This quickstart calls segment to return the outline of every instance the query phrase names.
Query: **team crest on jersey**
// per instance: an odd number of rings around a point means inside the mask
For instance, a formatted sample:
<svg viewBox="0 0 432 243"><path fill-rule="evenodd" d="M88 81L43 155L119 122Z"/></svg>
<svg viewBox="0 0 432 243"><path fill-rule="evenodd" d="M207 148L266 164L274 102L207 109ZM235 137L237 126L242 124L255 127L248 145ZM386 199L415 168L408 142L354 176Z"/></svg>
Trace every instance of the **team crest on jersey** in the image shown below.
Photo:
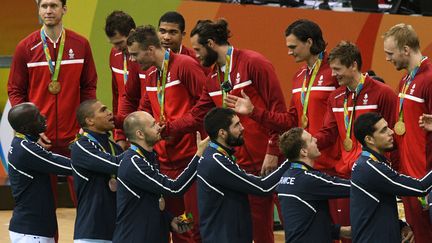
<svg viewBox="0 0 432 243"><path fill-rule="evenodd" d="M167 83L171 81L170 72L168 72L167 79Z"/></svg>
<svg viewBox="0 0 432 243"><path fill-rule="evenodd" d="M240 75L238 71L236 77L236 83L235 81L236 84L240 83Z"/></svg>
<svg viewBox="0 0 432 243"><path fill-rule="evenodd" d="M413 94L415 90L416 84L413 84L412 88L410 90L410 95L414 95Z"/></svg>
<svg viewBox="0 0 432 243"><path fill-rule="evenodd" d="M368 101L368 95L367 92L364 96L363 101L363 105L366 105Z"/></svg>
<svg viewBox="0 0 432 243"><path fill-rule="evenodd" d="M321 86L323 83L323 75L321 75L318 81L318 85Z"/></svg>
<svg viewBox="0 0 432 243"><path fill-rule="evenodd" d="M74 59L75 57L75 55L73 49L69 49L69 53L68 51L69 55L69 59Z"/></svg>

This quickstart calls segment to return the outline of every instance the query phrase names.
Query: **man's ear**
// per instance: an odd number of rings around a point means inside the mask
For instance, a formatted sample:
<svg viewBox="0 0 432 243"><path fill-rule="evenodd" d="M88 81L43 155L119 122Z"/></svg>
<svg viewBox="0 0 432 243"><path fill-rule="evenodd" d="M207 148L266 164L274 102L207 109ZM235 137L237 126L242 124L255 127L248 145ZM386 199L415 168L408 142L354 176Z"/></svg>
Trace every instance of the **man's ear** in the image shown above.
<svg viewBox="0 0 432 243"><path fill-rule="evenodd" d="M365 139L365 143L368 144L374 145L375 144L375 140L372 136L368 135L366 135L364 141Z"/></svg>

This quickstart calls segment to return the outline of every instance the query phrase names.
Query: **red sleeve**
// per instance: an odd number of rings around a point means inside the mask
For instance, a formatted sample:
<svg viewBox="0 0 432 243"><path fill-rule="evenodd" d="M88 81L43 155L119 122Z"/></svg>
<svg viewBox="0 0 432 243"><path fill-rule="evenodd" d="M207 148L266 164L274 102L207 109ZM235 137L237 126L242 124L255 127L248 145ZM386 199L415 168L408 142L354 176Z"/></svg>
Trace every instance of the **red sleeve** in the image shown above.
<svg viewBox="0 0 432 243"><path fill-rule="evenodd" d="M397 106L397 100L398 98L396 94L389 86L385 85L384 85L378 101L378 107L380 107L380 113L383 117L388 123L388 127L393 128L396 122L396 116L398 107ZM392 168L396 170L399 170L400 164L400 160L399 151L395 150L390 153L390 159Z"/></svg>
<svg viewBox="0 0 432 243"><path fill-rule="evenodd" d="M118 87L114 72L112 71L111 70L112 76L112 107L114 116L117 116L118 112L118 103L119 96Z"/></svg>
<svg viewBox="0 0 432 243"><path fill-rule="evenodd" d="M321 150L325 149L331 146L336 142L339 135L337 124L332 108L332 100L334 100L334 98L331 94L328 99L327 106L327 110L325 114L323 127L315 134L317 141L318 148Z"/></svg>
<svg viewBox="0 0 432 243"><path fill-rule="evenodd" d="M267 110L257 107L255 107L250 115L251 118L259 123L263 126L268 129L272 129L279 132L283 132L289 129L298 125L297 113L297 109L294 104L294 101L291 99L290 107L288 113L284 112L284 113L271 112Z"/></svg>
<svg viewBox="0 0 432 243"><path fill-rule="evenodd" d="M135 65L131 65L131 69L129 71L129 79L125 86L124 95L120 96L116 120L116 127L121 128L123 125L123 121L126 116L131 113L138 110L139 105L141 97L141 81L139 77L139 73Z"/></svg>
<svg viewBox="0 0 432 243"><path fill-rule="evenodd" d="M257 90L266 104L266 110L272 112L286 113L287 112L283 94L281 89L280 84L273 67L269 61L265 60L258 60L256 61L252 61L248 71L251 75L251 79L252 79ZM270 139L268 143L267 150L266 154L279 155L279 149L278 145L279 133L271 129L269 132Z"/></svg>
<svg viewBox="0 0 432 243"><path fill-rule="evenodd" d="M14 54L10 71L8 82L8 95L12 106L28 101L28 97L29 77L26 58L28 55L25 50L25 46L21 41L17 47Z"/></svg>
<svg viewBox="0 0 432 243"><path fill-rule="evenodd" d="M91 99L96 99L96 95L97 75L96 70L92 54L91 48L88 41L86 39L85 41L85 45L86 53L84 58L84 62L83 69L81 74L80 83L80 102Z"/></svg>
<svg viewBox="0 0 432 243"><path fill-rule="evenodd" d="M216 106L207 91L207 90L205 85L199 100L191 110L180 118L166 124L165 128L162 132L162 137L173 136L179 136L183 134L194 132L200 129L203 125L203 121L204 117L209 110Z"/></svg>
<svg viewBox="0 0 432 243"><path fill-rule="evenodd" d="M199 100L202 93L203 88L206 77L201 67L196 61L191 58L192 59L185 59L189 61L188 62L187 64L181 65L182 69L180 72L180 79L182 82L187 88L191 96L194 97L195 103Z"/></svg>
<svg viewBox="0 0 432 243"><path fill-rule="evenodd" d="M153 111L152 109L150 100L148 96L147 91L141 98L139 104L138 110L147 112L153 115Z"/></svg>

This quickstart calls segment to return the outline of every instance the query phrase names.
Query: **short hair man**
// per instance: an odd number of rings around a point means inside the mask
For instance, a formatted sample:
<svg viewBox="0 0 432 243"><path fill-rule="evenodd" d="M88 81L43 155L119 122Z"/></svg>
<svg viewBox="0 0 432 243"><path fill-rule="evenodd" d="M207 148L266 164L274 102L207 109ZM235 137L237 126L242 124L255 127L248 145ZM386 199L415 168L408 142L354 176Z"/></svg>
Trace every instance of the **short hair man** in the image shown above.
<svg viewBox="0 0 432 243"><path fill-rule="evenodd" d="M77 108L82 101L96 98L96 91L97 75L90 45L87 39L79 34L64 27L62 19L67 12L67 0L38 0L37 5L39 16L43 24L41 28L35 31L17 44L11 66L7 88L8 96L12 106L25 102L33 102L46 117L49 129L41 135L42 144L51 151L66 156L70 156L69 144L75 137L79 130L79 126L77 122L73 111ZM68 177L69 189L73 203L77 204L71 177ZM57 187L57 178L53 176L52 185L55 192Z"/></svg>
<svg viewBox="0 0 432 243"><path fill-rule="evenodd" d="M419 39L414 29L411 25L401 23L392 27L383 35L384 43L384 50L387 61L391 62L398 71L406 69L407 73L401 80L399 84L399 97L396 110L393 115L397 122L394 127L398 143L398 147L400 152L401 172L416 178L420 178L424 176L432 165L432 158L429 154L432 148L432 137L418 126L418 119L424 113L428 114L432 113L432 84L430 81L432 78L432 64L429 58L422 55L420 45ZM407 221L413 229L417 243L424 243L429 242L432 237L432 224L420 203L418 199L413 197L404 197L403 200Z"/></svg>
<svg viewBox="0 0 432 243"><path fill-rule="evenodd" d="M199 133L197 133L197 150L191 161L177 178L171 179L165 175L160 173L158 168L159 166L157 155L153 149L154 145L161 140L161 128L154 118L148 113L143 111L138 111L132 113L126 117L123 127L126 135L128 139L131 143L131 147L125 152L122 162L118 170L117 213L116 227L113 239L113 243L134 242L168 242L170 228L178 233L182 233L191 228L191 223L181 223L179 217L173 217L169 211L165 208L165 196L179 196L183 195L193 182L196 176L196 170L198 162L206 146L209 139L201 140Z"/></svg>
<svg viewBox="0 0 432 243"><path fill-rule="evenodd" d="M121 147L109 139L109 133L114 127L114 119L113 114L106 106L96 99L85 101L81 103L76 113L78 122L85 133L75 142L71 146L71 157L75 188L77 192L78 203L74 231L74 237L75 243L82 243L93 242L95 239L105 243L111 242L115 226L116 212L116 182L115 178L122 155L118 156L122 151Z"/></svg>
<svg viewBox="0 0 432 243"><path fill-rule="evenodd" d="M287 161L274 171L265 177L260 177L247 173L237 165L234 155L234 148L243 145L244 141L243 134L244 129L238 116L232 110L225 108L214 108L209 111L205 117L204 122L205 129L211 140L208 147L204 152L203 157L198 166L198 202L200 217L200 231L203 242L252 242L253 237L252 232L252 227L251 210L249 205L248 194L263 195L267 195L272 193L284 171L288 168L289 164Z"/></svg>
<svg viewBox="0 0 432 243"><path fill-rule="evenodd" d="M16 135L12 142L10 151L8 155L9 163L8 169L12 194L15 200L15 205L9 227L10 238L12 243L21 242L40 243L54 243L54 236L57 231L57 222L56 218L53 193L51 187L49 174L71 175L72 171L69 159L60 155L49 152L35 142L39 139L39 134L46 131L46 119L41 114L38 108L32 103L22 103L11 108L8 115L8 119L10 124L15 131Z"/></svg>
<svg viewBox="0 0 432 243"><path fill-rule="evenodd" d="M286 242L332 242L332 238L337 240L341 237L350 238L351 231L349 226L333 225L329 212L328 199L345 197L349 197L350 193L350 181L331 176L314 169L315 159L319 158L321 154L317 146L317 140L308 132L302 128L293 128L281 135L279 142L280 149L290 162L290 168L283 175L276 190L277 191L282 210Z"/></svg>
<svg viewBox="0 0 432 243"><path fill-rule="evenodd" d="M394 146L393 137L394 132L388 125L387 121L378 113L367 113L358 117L354 125L354 133L357 139L363 145L363 151L353 167L351 181L352 185L351 190L351 219L354 242L405 242L410 241L413 235L410 228L405 224L398 222L398 213L396 201L396 196L425 196L432 187L432 173L430 172L420 180L398 173L391 168L387 159L385 153L392 150ZM402 234L404 239L401 239L401 230Z"/></svg>
<svg viewBox="0 0 432 243"><path fill-rule="evenodd" d="M129 52L133 60L139 63L146 72L146 80L145 84L146 92L140 109L150 112L158 122L163 123L168 122L181 117L192 109L199 99L202 92L205 80L205 76L199 64L194 59L189 56L177 54L168 49L163 49L154 27L149 25L139 27L129 35L127 44ZM176 178L185 168L194 155L196 151L195 131L186 134L177 136L173 135L169 140L163 140L155 145L155 149L159 155L160 167L161 172L172 178ZM179 214L183 213L185 210L192 213L195 219L198 219L198 209L196 199L196 186L192 185L191 190L186 193L184 197L179 197L167 198L167 209L174 213ZM198 229L198 220L196 220L193 235L196 241L200 241ZM183 238L188 237L175 234L173 237L176 243L178 238ZM203 130L202 127L195 130Z"/></svg>
<svg viewBox="0 0 432 243"><path fill-rule="evenodd" d="M105 24L105 32L112 46L110 53L109 61L112 77L112 101L113 113L116 119L122 120L118 116L120 115L119 108L120 99L125 92L125 87L128 82L136 83L137 87L131 91L137 93L140 97L142 88L141 85L145 82L140 80L140 74L139 65L136 63L131 61L127 48L127 38L131 30L135 29L136 27L134 20L129 14L119 10L115 10L107 16ZM114 139L124 150L128 145L125 136L121 129L114 129ZM132 106L137 108L139 104L139 99L127 99L127 105Z"/></svg>

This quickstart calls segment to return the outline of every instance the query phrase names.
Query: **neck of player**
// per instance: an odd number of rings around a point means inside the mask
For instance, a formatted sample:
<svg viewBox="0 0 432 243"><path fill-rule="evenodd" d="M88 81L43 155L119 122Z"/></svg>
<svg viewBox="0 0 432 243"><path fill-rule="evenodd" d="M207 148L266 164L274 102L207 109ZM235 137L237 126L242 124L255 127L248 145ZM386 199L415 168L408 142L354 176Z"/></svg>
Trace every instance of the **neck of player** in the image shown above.
<svg viewBox="0 0 432 243"><path fill-rule="evenodd" d="M155 61L154 65L156 66L158 70L162 70L163 66L164 57L165 55L165 50L161 48L160 49L156 49L155 52Z"/></svg>
<svg viewBox="0 0 432 243"><path fill-rule="evenodd" d="M215 50L218 54L217 64L221 67L224 67L222 66L226 65L226 57L229 47L229 45L223 45L221 46L217 46L217 48Z"/></svg>
<svg viewBox="0 0 432 243"><path fill-rule="evenodd" d="M359 72L356 72L353 79L351 83L349 84L348 85L349 90L354 91L355 91L361 79L361 75L363 75Z"/></svg>
<svg viewBox="0 0 432 243"><path fill-rule="evenodd" d="M319 55L311 55L306 61L307 65L309 69L313 68L314 65L318 59Z"/></svg>
<svg viewBox="0 0 432 243"><path fill-rule="evenodd" d="M44 25L44 29L45 33L52 41L56 41L58 39L62 32L63 27L61 23L58 24L54 26L50 26Z"/></svg>
<svg viewBox="0 0 432 243"><path fill-rule="evenodd" d="M417 66L419 66L423 57L420 51L411 54L409 63L408 68L408 72L412 72Z"/></svg>

